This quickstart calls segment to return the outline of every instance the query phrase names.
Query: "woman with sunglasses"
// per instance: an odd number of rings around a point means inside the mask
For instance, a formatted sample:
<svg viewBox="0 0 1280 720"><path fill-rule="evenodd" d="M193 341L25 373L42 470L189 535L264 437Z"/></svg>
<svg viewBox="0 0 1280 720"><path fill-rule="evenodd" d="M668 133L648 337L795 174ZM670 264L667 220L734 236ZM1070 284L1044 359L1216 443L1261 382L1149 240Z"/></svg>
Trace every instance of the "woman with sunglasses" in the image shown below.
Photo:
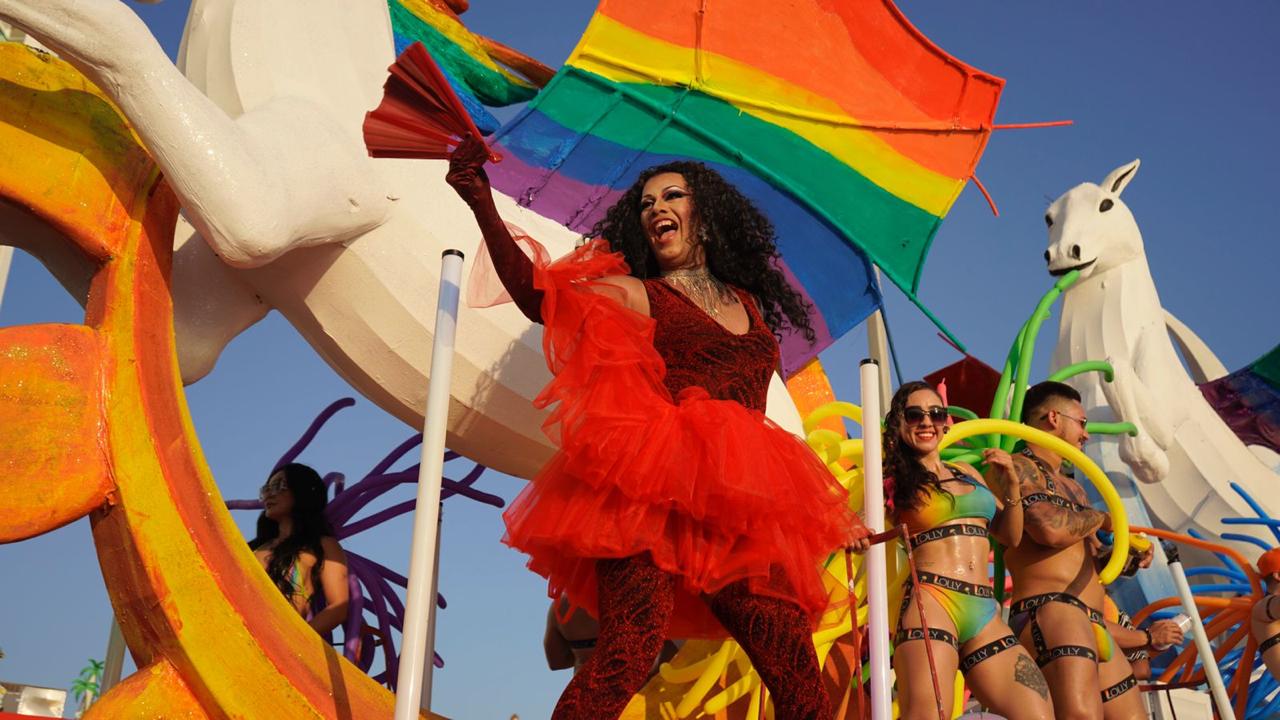
<svg viewBox="0 0 1280 720"><path fill-rule="evenodd" d="M939 395L929 383L916 381L903 384L891 400L884 432L884 472L891 519L907 524L920 586L907 582L899 615L893 659L903 720L937 718L931 671L937 677L944 709L953 707L953 675L960 669L980 703L1010 720L1053 718L1053 710L1044 677L1000 616L988 571L989 534L1007 547L1017 546L1022 534L1022 508L1018 482L1010 482L1016 467L1007 452L991 448L983 452L989 471L986 479L968 464L944 464L938 449L949 419ZM929 628L927 641L920 622L921 605ZM925 642L931 643L934 666L931 670Z"/></svg>
<svg viewBox="0 0 1280 720"><path fill-rule="evenodd" d="M326 485L315 470L303 464L289 463L274 471L259 492L264 509L258 519L256 536L249 544L274 584L317 632L324 635L346 621L349 593L345 555L325 515L328 498Z"/></svg>

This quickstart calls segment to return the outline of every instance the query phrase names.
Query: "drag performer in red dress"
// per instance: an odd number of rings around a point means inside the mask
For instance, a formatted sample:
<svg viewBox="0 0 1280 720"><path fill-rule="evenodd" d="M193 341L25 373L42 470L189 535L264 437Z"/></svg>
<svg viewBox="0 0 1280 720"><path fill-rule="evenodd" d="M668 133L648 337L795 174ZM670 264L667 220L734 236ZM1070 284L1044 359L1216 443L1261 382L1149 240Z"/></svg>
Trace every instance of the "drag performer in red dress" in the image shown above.
<svg viewBox="0 0 1280 720"><path fill-rule="evenodd" d="M552 715L556 720L616 718L642 684L666 637L733 637L743 647L772 695L778 720L830 718L810 633L829 600L819 570L829 553L868 533L848 511L846 493L804 443L764 418L767 388L780 356L775 333L787 324L813 337L803 303L777 269L772 225L748 200L713 171L698 163L680 162L647 169L594 229L587 244L553 264L530 261L498 215L482 165L488 153L482 143L468 139L454 154L447 179L476 215L497 275L524 314L545 326L544 351L554 378L534 402L551 410L545 428L560 449L506 512L507 543L530 556L529 568L548 578L551 597L565 593L602 623L595 654L572 679Z"/></svg>

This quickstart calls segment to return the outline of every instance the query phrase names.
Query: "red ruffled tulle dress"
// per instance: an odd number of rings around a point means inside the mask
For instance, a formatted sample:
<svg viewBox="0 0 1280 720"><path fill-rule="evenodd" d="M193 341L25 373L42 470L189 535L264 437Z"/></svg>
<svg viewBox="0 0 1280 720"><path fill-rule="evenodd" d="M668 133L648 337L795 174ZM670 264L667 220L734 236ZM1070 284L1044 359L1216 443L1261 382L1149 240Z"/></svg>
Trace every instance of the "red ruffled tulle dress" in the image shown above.
<svg viewBox="0 0 1280 720"><path fill-rule="evenodd" d="M506 543L530 556L528 567L548 579L550 597L562 595L596 615L597 609L596 559L648 554L658 567L676 576L676 600L669 637L726 637L701 597L745 577L753 591L794 600L816 622L829 601L819 565L832 553L866 531L847 508L847 493L805 444L764 417L767 386L778 359L778 345L749 295L737 290L750 315L750 330L739 336L731 333L662 280L646 280L653 318L623 307L620 290L592 279L629 273L625 262L600 239L551 264L537 262L534 285L543 291L544 351L554 378L535 400L536 406L552 408L543 428L560 449L505 512ZM613 297L595 292L601 288L618 290Z"/></svg>

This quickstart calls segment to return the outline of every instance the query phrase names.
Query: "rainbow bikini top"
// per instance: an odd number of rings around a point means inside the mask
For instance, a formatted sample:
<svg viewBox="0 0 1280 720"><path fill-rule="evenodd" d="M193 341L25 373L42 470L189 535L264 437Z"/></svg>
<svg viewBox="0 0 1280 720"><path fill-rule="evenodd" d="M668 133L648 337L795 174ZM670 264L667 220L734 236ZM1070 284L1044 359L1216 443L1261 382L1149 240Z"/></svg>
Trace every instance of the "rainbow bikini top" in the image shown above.
<svg viewBox="0 0 1280 720"><path fill-rule="evenodd" d="M967 483L972 486L972 490L963 494L949 495L931 487L927 491L927 499L912 510L898 516L898 521L906 523L913 534L911 541L912 547L956 535L987 537L988 530L984 525L968 524L943 525L954 520L968 518L981 518L990 523L997 511L995 497L987 487L961 472L952 469L952 476L948 479Z"/></svg>

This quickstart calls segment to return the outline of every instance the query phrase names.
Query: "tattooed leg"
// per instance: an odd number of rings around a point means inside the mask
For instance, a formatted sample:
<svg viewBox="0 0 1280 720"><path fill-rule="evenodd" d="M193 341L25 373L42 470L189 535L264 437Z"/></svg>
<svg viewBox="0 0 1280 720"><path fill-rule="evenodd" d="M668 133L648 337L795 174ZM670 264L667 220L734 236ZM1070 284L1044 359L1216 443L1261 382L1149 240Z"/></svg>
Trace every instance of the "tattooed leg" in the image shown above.
<svg viewBox="0 0 1280 720"><path fill-rule="evenodd" d="M1042 635L1042 643L1036 643L1030 625L1023 630L1021 639L1025 647L1056 648L1075 648L1081 650L1080 654L1060 653L1040 666L1048 683L1057 720L1096 720L1103 717L1097 662L1089 657L1096 658L1098 653L1097 639L1089 616L1073 605L1059 602L1050 602L1036 609L1036 621Z"/></svg>
<svg viewBox="0 0 1280 720"><path fill-rule="evenodd" d="M1047 701L1049 697L1049 689L1046 681L1042 673L1029 656L1019 655L1015 662L1014 681L1034 691Z"/></svg>
<svg viewBox="0 0 1280 720"><path fill-rule="evenodd" d="M1010 637L1010 631L1003 621L996 617L979 634L962 648L967 658L982 658L965 669L966 682L982 704L996 713L1012 720L1048 720L1054 718L1054 711L1048 682L1025 648L1018 643L1008 647L1005 638Z"/></svg>

